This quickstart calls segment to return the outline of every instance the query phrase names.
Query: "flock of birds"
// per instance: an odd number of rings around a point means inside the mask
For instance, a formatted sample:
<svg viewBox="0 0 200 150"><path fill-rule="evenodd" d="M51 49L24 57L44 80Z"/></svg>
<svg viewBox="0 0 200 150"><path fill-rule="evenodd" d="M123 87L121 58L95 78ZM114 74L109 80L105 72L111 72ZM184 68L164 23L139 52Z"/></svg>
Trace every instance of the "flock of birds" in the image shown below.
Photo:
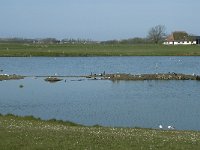
<svg viewBox="0 0 200 150"><path fill-rule="evenodd" d="M176 129L174 127L169 125L168 127L167 125L167 129L172 130ZM163 126L161 125L159 125L159 129L163 129Z"/></svg>

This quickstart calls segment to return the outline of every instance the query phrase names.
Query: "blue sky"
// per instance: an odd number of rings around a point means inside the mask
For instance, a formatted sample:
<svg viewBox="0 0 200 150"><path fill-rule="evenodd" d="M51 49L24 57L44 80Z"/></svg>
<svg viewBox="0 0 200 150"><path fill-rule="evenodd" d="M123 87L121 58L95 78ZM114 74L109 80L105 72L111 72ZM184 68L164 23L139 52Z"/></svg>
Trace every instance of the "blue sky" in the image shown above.
<svg viewBox="0 0 200 150"><path fill-rule="evenodd" d="M186 31L189 33L200 35L200 23L199 14L200 0L170 0L166 1L160 0L0 0L0 37L11 37L34 38L39 38L54 37L58 39L69 38L78 38L99 40L122 39L136 37L146 37L147 34L150 28L158 24L165 25L168 33L175 31Z"/></svg>

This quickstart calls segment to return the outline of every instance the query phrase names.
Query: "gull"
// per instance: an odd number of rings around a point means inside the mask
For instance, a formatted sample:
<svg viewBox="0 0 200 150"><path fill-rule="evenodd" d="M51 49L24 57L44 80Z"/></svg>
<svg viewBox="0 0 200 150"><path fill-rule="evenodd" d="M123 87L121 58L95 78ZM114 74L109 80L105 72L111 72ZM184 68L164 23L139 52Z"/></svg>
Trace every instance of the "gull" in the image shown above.
<svg viewBox="0 0 200 150"><path fill-rule="evenodd" d="M157 62L155 67L157 70L158 66L158 65Z"/></svg>
<svg viewBox="0 0 200 150"><path fill-rule="evenodd" d="M168 126L167 128L172 130L176 129L172 126Z"/></svg>
<svg viewBox="0 0 200 150"><path fill-rule="evenodd" d="M159 125L159 129L163 129L163 126L161 125Z"/></svg>

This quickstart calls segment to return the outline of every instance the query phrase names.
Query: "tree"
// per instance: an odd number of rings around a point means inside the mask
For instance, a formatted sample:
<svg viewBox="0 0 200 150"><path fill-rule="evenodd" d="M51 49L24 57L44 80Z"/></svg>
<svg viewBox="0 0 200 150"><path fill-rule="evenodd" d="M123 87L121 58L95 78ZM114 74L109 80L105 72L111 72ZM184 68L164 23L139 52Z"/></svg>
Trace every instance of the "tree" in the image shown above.
<svg viewBox="0 0 200 150"><path fill-rule="evenodd" d="M148 37L153 43L157 44L163 40L166 34L165 31L166 29L164 25L158 25L156 26L151 28L148 33Z"/></svg>

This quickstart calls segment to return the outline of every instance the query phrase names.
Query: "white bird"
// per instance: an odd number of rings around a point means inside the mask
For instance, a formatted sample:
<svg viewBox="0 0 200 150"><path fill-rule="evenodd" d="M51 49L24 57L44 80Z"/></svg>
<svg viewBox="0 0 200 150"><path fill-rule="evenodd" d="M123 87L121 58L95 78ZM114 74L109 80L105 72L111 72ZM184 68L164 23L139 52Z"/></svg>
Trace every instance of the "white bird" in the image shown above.
<svg viewBox="0 0 200 150"><path fill-rule="evenodd" d="M158 66L158 65L157 62L155 67L157 70Z"/></svg>
<svg viewBox="0 0 200 150"><path fill-rule="evenodd" d="M172 130L176 129L172 126L168 126L167 128Z"/></svg>
<svg viewBox="0 0 200 150"><path fill-rule="evenodd" d="M161 125L159 125L159 129L163 129L163 126Z"/></svg>

